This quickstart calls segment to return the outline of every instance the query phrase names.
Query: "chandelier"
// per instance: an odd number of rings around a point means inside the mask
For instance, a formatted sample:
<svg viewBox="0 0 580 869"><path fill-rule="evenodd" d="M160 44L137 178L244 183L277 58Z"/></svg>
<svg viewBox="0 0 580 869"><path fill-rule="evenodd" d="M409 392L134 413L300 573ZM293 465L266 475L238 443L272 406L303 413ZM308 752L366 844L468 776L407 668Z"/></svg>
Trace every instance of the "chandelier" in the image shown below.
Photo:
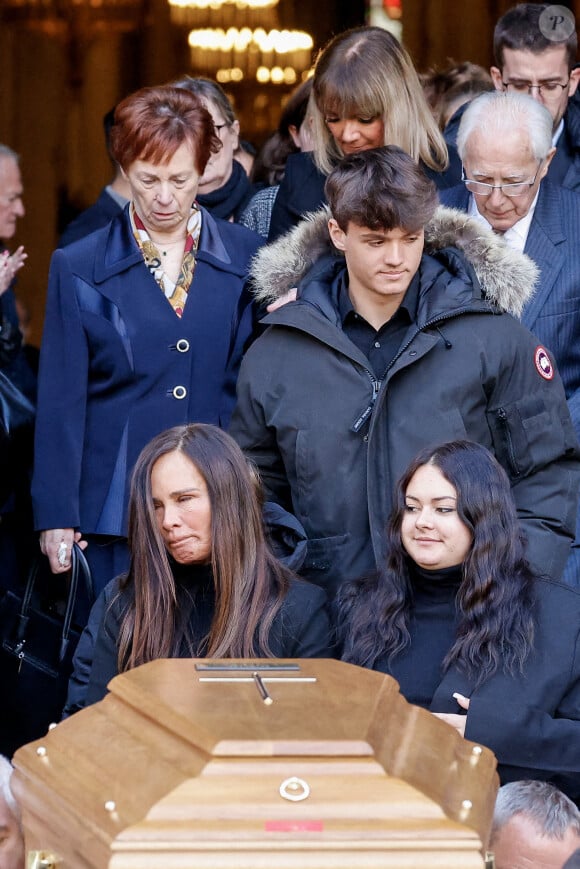
<svg viewBox="0 0 580 869"><path fill-rule="evenodd" d="M191 64L196 75L203 74L216 79L220 84L255 80L263 84L267 83L292 85L312 64L313 38L304 31L279 29L277 7L280 0L168 0L172 22L179 26L191 28L188 36Z"/></svg>
<svg viewBox="0 0 580 869"><path fill-rule="evenodd" d="M252 29L248 27L240 29L231 27L226 31L220 28L192 30L188 38L192 66L197 71L202 70L216 78L219 83L239 82L254 79L261 83L286 84L290 85L296 82L299 74L311 66L313 40L309 34L301 31L276 29L266 32L264 28Z"/></svg>
<svg viewBox="0 0 580 869"><path fill-rule="evenodd" d="M276 26L277 20L275 10L279 0L168 0L169 4L171 21L176 24L190 28L219 28L227 30L232 27L239 28L248 27L253 28L261 26L271 28Z"/></svg>

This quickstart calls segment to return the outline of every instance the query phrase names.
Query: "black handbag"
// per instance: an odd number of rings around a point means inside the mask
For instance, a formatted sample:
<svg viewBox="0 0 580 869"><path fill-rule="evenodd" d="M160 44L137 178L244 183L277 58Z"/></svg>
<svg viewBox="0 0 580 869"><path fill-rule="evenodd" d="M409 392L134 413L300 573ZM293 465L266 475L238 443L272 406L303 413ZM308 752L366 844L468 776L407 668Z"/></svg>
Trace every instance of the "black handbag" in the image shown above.
<svg viewBox="0 0 580 869"><path fill-rule="evenodd" d="M65 702L68 682L72 669L72 658L83 627L75 623L75 607L81 589L91 605L94 597L89 566L81 549L75 543L72 554L72 562L69 585L63 575L52 575L48 569L48 560L39 554L31 569L22 595L8 590L0 602L0 688L2 700L0 707L0 752L11 756L18 747L44 735L52 722L58 722ZM49 575L38 581L44 563Z"/></svg>

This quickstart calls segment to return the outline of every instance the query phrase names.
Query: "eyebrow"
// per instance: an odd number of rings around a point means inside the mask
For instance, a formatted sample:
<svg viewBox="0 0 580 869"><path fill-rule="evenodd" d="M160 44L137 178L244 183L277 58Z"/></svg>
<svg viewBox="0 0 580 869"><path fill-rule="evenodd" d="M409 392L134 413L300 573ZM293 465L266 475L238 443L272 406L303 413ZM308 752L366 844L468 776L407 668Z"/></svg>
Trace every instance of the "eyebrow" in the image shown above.
<svg viewBox="0 0 580 869"><path fill-rule="evenodd" d="M176 490L169 493L171 497L177 497L181 495L190 493L195 492L202 492L201 488L196 486L192 486L180 490ZM159 497L152 494L152 499L155 501L160 501Z"/></svg>
<svg viewBox="0 0 580 869"><path fill-rule="evenodd" d="M529 78L516 76L511 76L508 80L509 84L510 83L534 84ZM556 83L561 83L560 80L561 76L557 75L556 75L538 80L538 84Z"/></svg>
<svg viewBox="0 0 580 869"><path fill-rule="evenodd" d="M455 502L457 499L453 496L448 495L444 496L439 496L430 500L437 502L447 500L451 500ZM408 493L405 497L411 500L419 502L420 500L419 498Z"/></svg>
<svg viewBox="0 0 580 869"><path fill-rule="evenodd" d="M513 171L507 170L502 173L502 177L506 177L509 178L514 177L518 177L527 173L523 170L511 170ZM474 170L472 174L482 177L492 177L493 173L480 170Z"/></svg>
<svg viewBox="0 0 580 869"><path fill-rule="evenodd" d="M361 240L379 239L384 240L384 239L388 240L387 238L389 230L385 230L384 232L378 230L376 231L371 231L363 233L360 235ZM421 230L412 231L402 230L403 234L403 238L407 238L417 236L420 234Z"/></svg>
<svg viewBox="0 0 580 869"><path fill-rule="evenodd" d="M192 492L201 491L201 488L197 486L191 486L185 488L181 490L176 490L170 493L172 497L187 493Z"/></svg>
<svg viewBox="0 0 580 869"><path fill-rule="evenodd" d="M155 181L160 180L160 176L152 172L146 171L141 171L139 174L139 178L143 181ZM189 177L190 173L189 171L184 169L169 176L168 181L175 181L180 179L185 181Z"/></svg>

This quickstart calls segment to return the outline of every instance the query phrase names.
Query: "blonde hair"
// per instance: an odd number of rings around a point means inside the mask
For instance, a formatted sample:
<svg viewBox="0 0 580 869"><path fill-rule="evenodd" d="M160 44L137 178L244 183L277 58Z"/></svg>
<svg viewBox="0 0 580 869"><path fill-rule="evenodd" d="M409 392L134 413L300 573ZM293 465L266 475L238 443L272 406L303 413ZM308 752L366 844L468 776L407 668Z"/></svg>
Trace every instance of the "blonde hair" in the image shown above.
<svg viewBox="0 0 580 869"><path fill-rule="evenodd" d="M312 118L313 152L316 165L326 175L343 155L326 125L324 116L331 112L339 117L382 118L386 145L395 145L403 149L415 160L436 171L443 171L448 165L447 147L428 106L416 71L408 53L388 31L378 27L360 27L337 35L323 50L316 61L309 110Z"/></svg>

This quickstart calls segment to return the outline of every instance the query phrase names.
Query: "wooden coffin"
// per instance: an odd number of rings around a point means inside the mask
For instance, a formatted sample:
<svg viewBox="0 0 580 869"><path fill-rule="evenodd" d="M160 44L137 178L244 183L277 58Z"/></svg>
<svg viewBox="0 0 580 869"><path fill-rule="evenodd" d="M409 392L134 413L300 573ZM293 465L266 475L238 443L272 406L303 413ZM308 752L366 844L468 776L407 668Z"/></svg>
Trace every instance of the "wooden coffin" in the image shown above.
<svg viewBox="0 0 580 869"><path fill-rule="evenodd" d="M363 867L482 869L498 782L494 754L461 738L454 729L400 697L397 682L384 675L332 660L216 662L188 660L158 660L113 679L108 697L58 725L41 740L22 747L15 755L14 789L22 806L27 852L41 852L30 865L74 869L266 869L357 869ZM210 669L235 664L249 669Z"/></svg>

